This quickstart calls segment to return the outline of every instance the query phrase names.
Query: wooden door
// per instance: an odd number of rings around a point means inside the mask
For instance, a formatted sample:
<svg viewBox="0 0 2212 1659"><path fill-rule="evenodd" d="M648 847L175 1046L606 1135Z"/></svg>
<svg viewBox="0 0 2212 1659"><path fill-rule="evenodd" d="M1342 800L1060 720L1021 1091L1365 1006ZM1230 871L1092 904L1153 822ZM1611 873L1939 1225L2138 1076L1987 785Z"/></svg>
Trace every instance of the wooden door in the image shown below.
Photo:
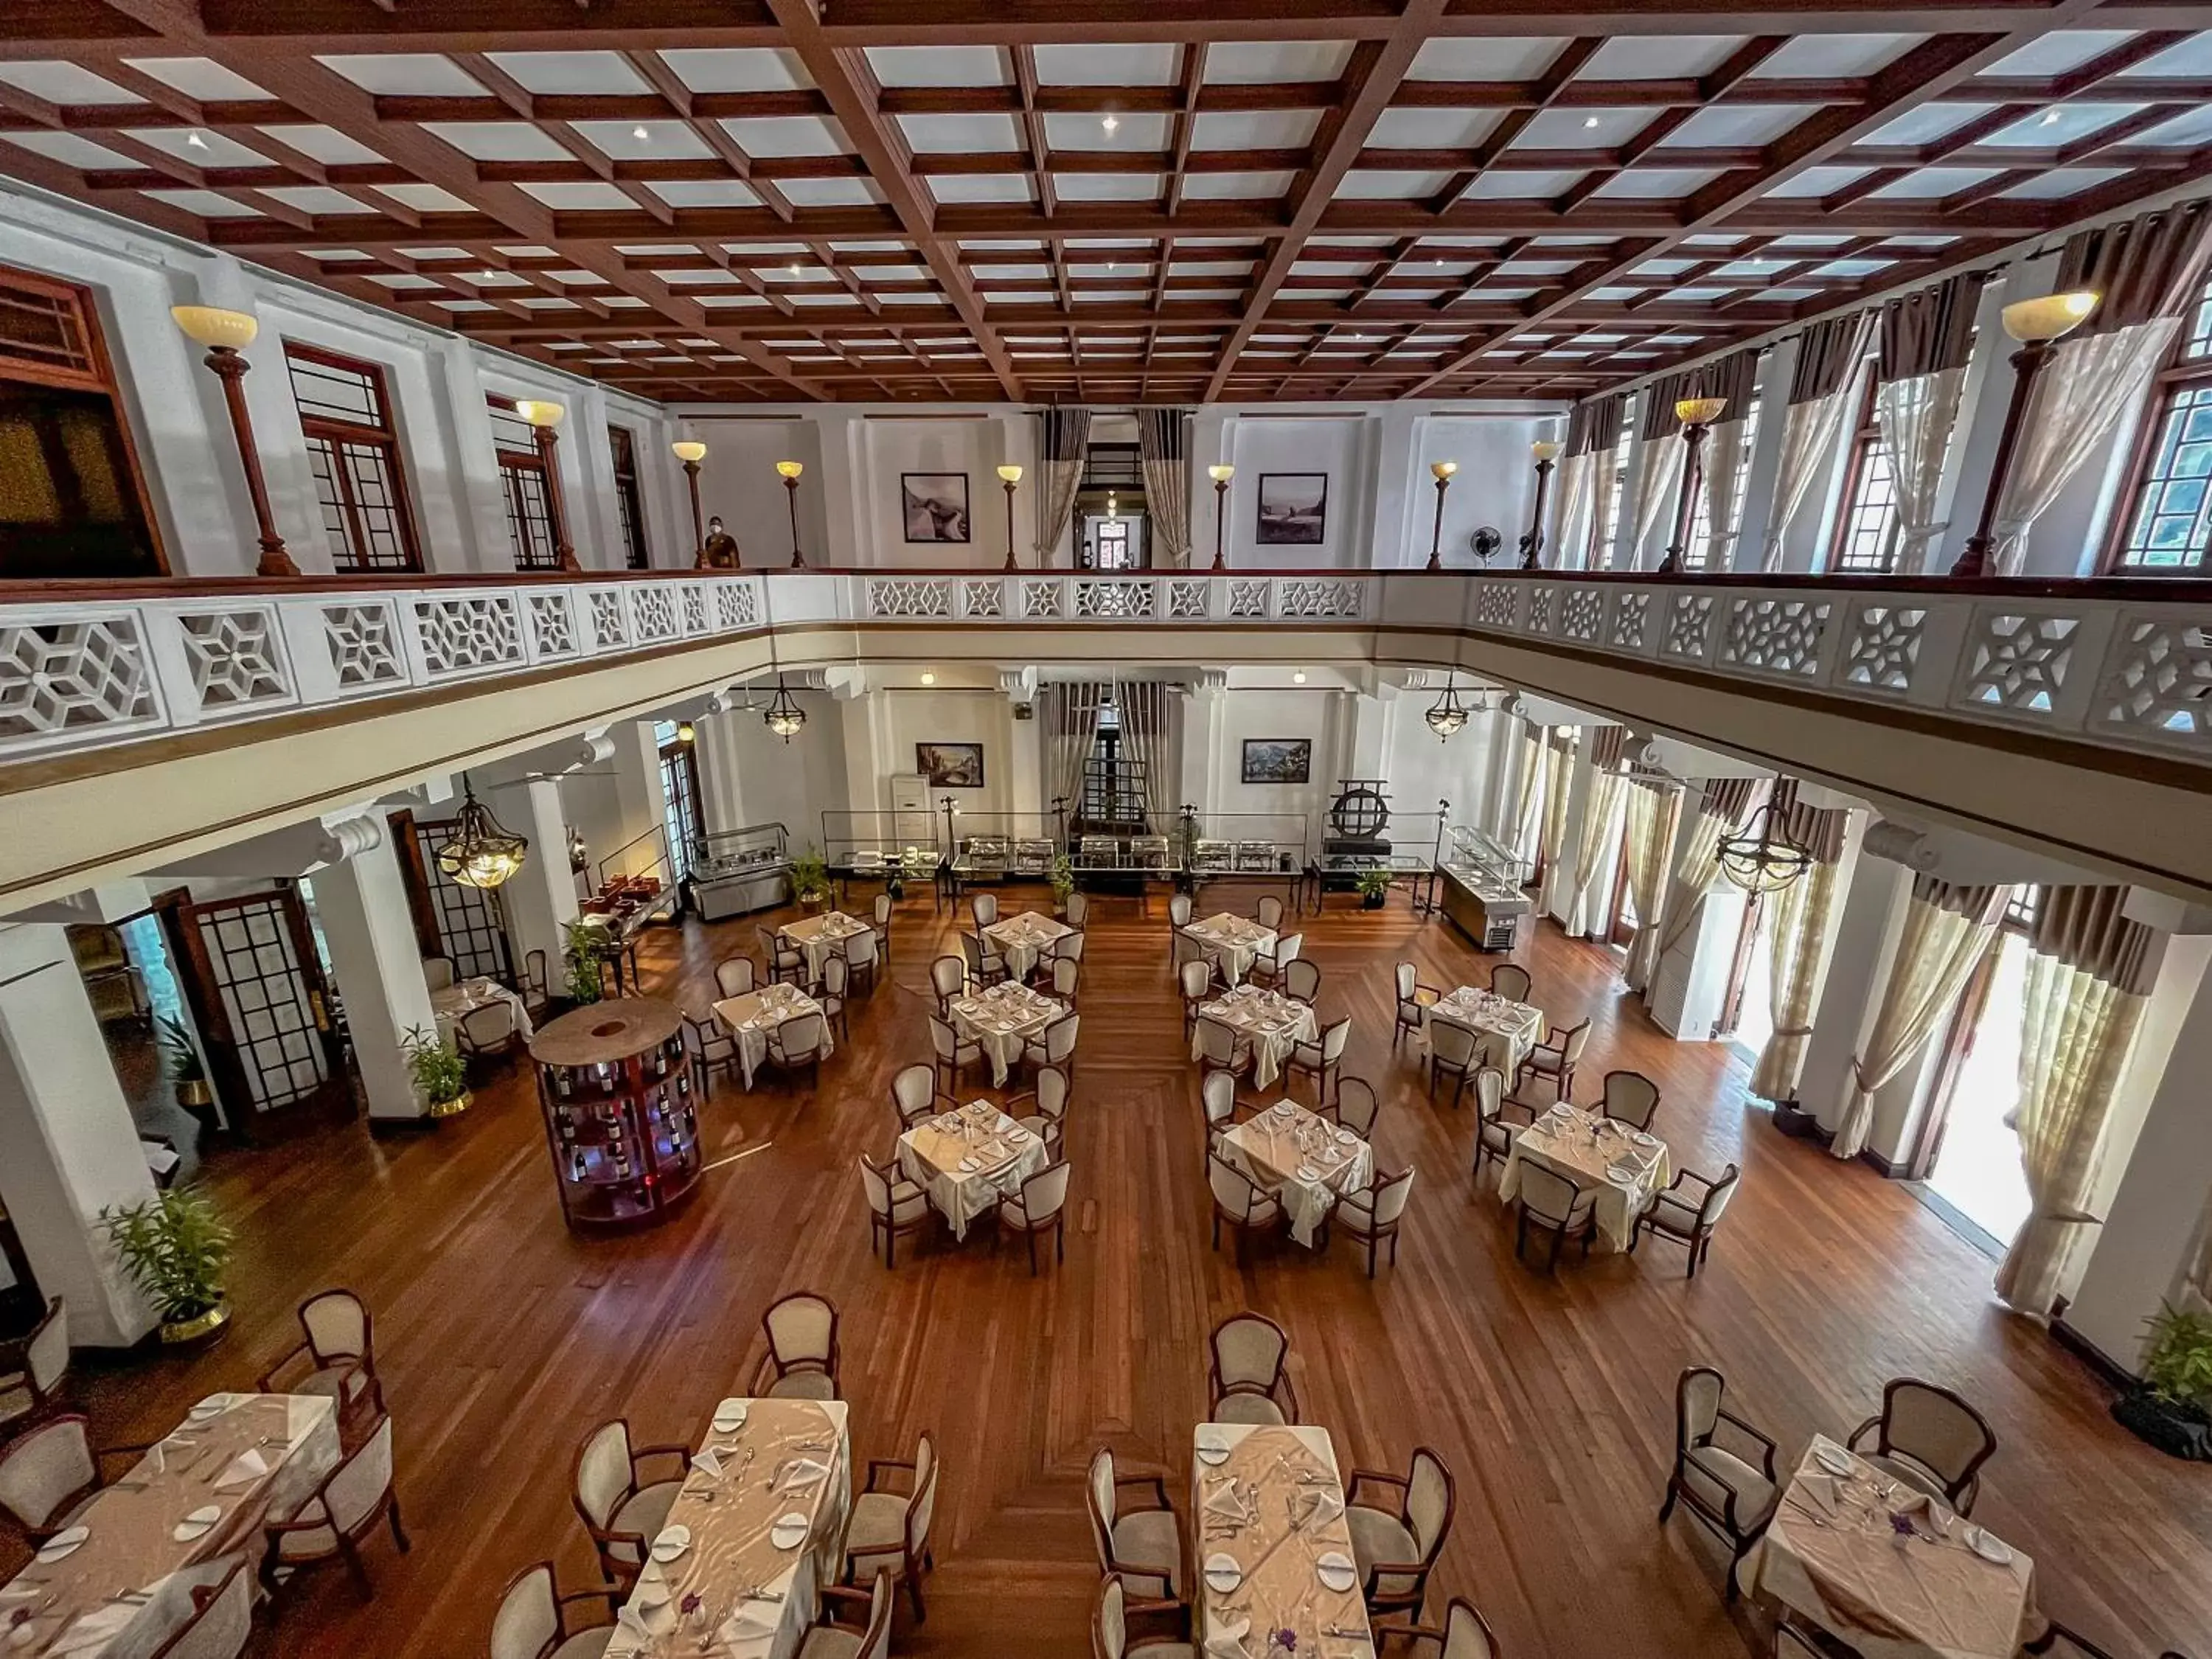
<svg viewBox="0 0 2212 1659"><path fill-rule="evenodd" d="M294 889L281 887L203 903L181 897L167 908L189 999L234 1130L249 1140L263 1140L331 1117L352 1115L352 1091L331 1027L327 994L304 907Z"/></svg>

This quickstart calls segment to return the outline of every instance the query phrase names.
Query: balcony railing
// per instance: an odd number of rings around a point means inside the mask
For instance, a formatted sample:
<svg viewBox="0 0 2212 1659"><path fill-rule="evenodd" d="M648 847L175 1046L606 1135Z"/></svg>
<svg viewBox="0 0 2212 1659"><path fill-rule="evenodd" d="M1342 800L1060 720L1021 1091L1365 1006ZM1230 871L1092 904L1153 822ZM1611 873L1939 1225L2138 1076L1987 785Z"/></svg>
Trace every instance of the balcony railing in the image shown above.
<svg viewBox="0 0 2212 1659"><path fill-rule="evenodd" d="M2005 582L1478 572L992 572L831 570L365 580L344 578L32 586L0 607L0 762L138 741L185 729L372 700L466 681L665 651L796 624L846 623L863 631L923 628L1067 630L1069 659L1110 657L1097 629L1191 630L1194 660L1221 660L1227 635L1295 629L1334 633L1334 655L1484 665L1483 641L1735 684L1756 695L1781 686L1822 697L2212 763L2212 585L2140 582ZM1476 648L1431 647L1420 634L1459 635Z"/></svg>

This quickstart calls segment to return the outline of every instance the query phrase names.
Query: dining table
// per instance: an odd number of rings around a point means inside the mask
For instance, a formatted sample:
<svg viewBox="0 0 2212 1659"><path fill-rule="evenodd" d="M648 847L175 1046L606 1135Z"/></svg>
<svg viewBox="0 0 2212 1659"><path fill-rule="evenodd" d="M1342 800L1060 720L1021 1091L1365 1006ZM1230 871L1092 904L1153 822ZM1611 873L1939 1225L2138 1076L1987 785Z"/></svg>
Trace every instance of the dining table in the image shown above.
<svg viewBox="0 0 2212 1659"><path fill-rule="evenodd" d="M1741 1571L1749 1592L1829 1632L1866 1659L2010 1659L2037 1632L2033 1559L1917 1488L1894 1478L1826 1436L1815 1435L1793 1472L1765 1533Z"/></svg>
<svg viewBox="0 0 2212 1659"><path fill-rule="evenodd" d="M1260 953L1275 949L1277 933L1251 919L1230 912L1223 912L1187 924L1182 932L1211 959L1218 963L1222 978L1233 985L1243 981Z"/></svg>
<svg viewBox="0 0 2212 1659"><path fill-rule="evenodd" d="M1541 1037L1547 1018L1540 1009L1478 987L1461 986L1425 1008L1426 1019L1457 1025L1475 1036L1481 1063L1501 1071L1510 1088L1521 1065Z"/></svg>
<svg viewBox="0 0 2212 1659"><path fill-rule="evenodd" d="M752 1088L755 1071L766 1056L768 1040L774 1030L786 1020L810 1012L822 1013L822 1005L788 981L772 981L754 992L714 1003L714 1016L737 1044L741 1076L745 1089ZM824 1056L835 1052L834 1038L825 1018L820 1042Z"/></svg>
<svg viewBox="0 0 2212 1659"><path fill-rule="evenodd" d="M839 910L833 909L785 924L777 931L800 951L805 960L809 985L819 985L823 978L824 966L830 956L840 951L845 941L869 930L872 924Z"/></svg>
<svg viewBox="0 0 2212 1659"><path fill-rule="evenodd" d="M241 1552L258 1566L264 1525L294 1517L340 1462L340 1438L334 1401L321 1395L222 1393L204 1399L125 1475L97 1492L65 1529L0 1590L0 1653L25 1659L142 1659L156 1650L192 1612L193 1590L217 1584Z"/></svg>
<svg viewBox="0 0 2212 1659"><path fill-rule="evenodd" d="M1212 1018L1230 1027L1249 1043L1253 1055L1253 1085L1264 1091L1272 1085L1297 1044L1315 1041L1319 1028L1314 1007L1276 990L1248 984L1238 984L1220 998L1200 1005L1197 1012L1200 1018ZM1200 1035L1194 1023L1190 1057L1195 1061L1202 1057Z"/></svg>
<svg viewBox="0 0 2212 1659"><path fill-rule="evenodd" d="M1570 1103L1558 1102L1514 1137L1500 1176L1500 1200L1510 1201L1518 1191L1522 1163L1535 1160L1579 1187L1595 1190L1595 1219L1598 1235L1610 1249L1624 1252L1632 1243L1635 1224L1656 1192L1671 1180L1670 1149L1659 1137Z"/></svg>
<svg viewBox="0 0 2212 1659"><path fill-rule="evenodd" d="M1283 1100L1224 1131L1218 1142L1221 1156L1261 1188L1279 1198L1288 1218L1293 1240L1310 1249L1316 1244L1319 1230L1340 1195L1368 1185L1374 1174L1372 1147L1352 1131L1325 1121L1291 1100Z"/></svg>
<svg viewBox="0 0 2212 1659"><path fill-rule="evenodd" d="M1005 1088L1015 1064L1019 1061L1029 1042L1041 1034L1048 1024L1067 1012L1062 1004L1027 986L1009 980L951 1000L947 1006L950 1020L958 1035L980 1045L991 1063L994 1086Z"/></svg>
<svg viewBox="0 0 2212 1659"><path fill-rule="evenodd" d="M1024 911L1003 915L982 929L983 934L993 942L1005 962L1009 977L1018 981L1027 981L1042 955L1077 930L1054 918L1035 911Z"/></svg>
<svg viewBox="0 0 2212 1659"><path fill-rule="evenodd" d="M1024 1181L1046 1167L1050 1156L1042 1139L988 1101L980 1100L919 1121L899 1135L896 1153L902 1173L922 1188L957 1237L963 1237L971 1221L994 1208L1000 1199L1018 1193Z"/></svg>
<svg viewBox="0 0 2212 1659"><path fill-rule="evenodd" d="M842 1568L845 1533L853 1498L848 1405L841 1401L732 1397L719 1404L635 1583L619 1613L606 1659L659 1659L704 1655L710 1659L794 1659L816 1620L822 1589L836 1581Z"/></svg>
<svg viewBox="0 0 2212 1659"><path fill-rule="evenodd" d="M1192 1508L1200 1534L1194 1632L1207 1659L1369 1659L1374 1649L1346 1515L1343 1480L1328 1432L1320 1426L1207 1423L1194 1430Z"/></svg>
<svg viewBox="0 0 2212 1659"><path fill-rule="evenodd" d="M479 1008L501 1001L508 1005L512 1010L517 1037L526 1042L535 1033L523 1000L515 991L488 977L478 976L462 980L430 992L429 998L438 1037L448 1046L453 1044L455 1030L466 1016Z"/></svg>

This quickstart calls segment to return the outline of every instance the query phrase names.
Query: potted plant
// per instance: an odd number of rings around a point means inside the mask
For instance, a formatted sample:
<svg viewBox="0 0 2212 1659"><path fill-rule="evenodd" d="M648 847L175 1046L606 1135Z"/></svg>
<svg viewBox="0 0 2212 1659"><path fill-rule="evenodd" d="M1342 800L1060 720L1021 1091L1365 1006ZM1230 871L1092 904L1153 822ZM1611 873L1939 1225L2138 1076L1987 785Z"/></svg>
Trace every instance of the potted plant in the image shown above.
<svg viewBox="0 0 2212 1659"><path fill-rule="evenodd" d="M830 878L827 863L818 849L810 843L804 850L792 857L790 862L790 877L794 895L802 907L810 910L819 909L827 902L830 893Z"/></svg>
<svg viewBox="0 0 2212 1659"><path fill-rule="evenodd" d="M567 993L571 1001L580 1006L599 1002L604 994L604 962L602 953L610 939L603 917L586 915L563 925L563 952Z"/></svg>
<svg viewBox="0 0 2212 1659"><path fill-rule="evenodd" d="M100 1218L127 1272L161 1315L160 1340L170 1346L210 1341L225 1328L231 1315L222 1283L232 1249L232 1235L205 1197L195 1188L179 1187L126 1208L103 1207Z"/></svg>
<svg viewBox="0 0 2212 1659"><path fill-rule="evenodd" d="M179 1105L197 1114L212 1106L213 1096L204 1060L187 1028L177 1016L161 1016L157 1021L157 1041L165 1073L173 1088Z"/></svg>
<svg viewBox="0 0 2212 1659"><path fill-rule="evenodd" d="M414 1085L426 1104L426 1115L434 1120L458 1115L471 1104L463 1059L455 1046L439 1036L436 1032L417 1025L404 1033L401 1044Z"/></svg>
<svg viewBox="0 0 2212 1659"><path fill-rule="evenodd" d="M1392 881L1392 874L1387 868L1375 867L1362 871L1357 878L1357 890L1361 898L1363 908L1379 909L1384 907Z"/></svg>
<svg viewBox="0 0 2212 1659"><path fill-rule="evenodd" d="M1055 915L1065 915L1068 898L1074 890L1075 883L1072 863L1065 853L1056 855L1048 871L1048 880L1053 894Z"/></svg>
<svg viewBox="0 0 2212 1659"><path fill-rule="evenodd" d="M2181 1310L2163 1304L2160 1311L2145 1321L2148 1334L2142 1358L2142 1383L2115 1401L2111 1410L2115 1419L2149 1443L2169 1455L2191 1461L2212 1461L2212 1314Z"/></svg>

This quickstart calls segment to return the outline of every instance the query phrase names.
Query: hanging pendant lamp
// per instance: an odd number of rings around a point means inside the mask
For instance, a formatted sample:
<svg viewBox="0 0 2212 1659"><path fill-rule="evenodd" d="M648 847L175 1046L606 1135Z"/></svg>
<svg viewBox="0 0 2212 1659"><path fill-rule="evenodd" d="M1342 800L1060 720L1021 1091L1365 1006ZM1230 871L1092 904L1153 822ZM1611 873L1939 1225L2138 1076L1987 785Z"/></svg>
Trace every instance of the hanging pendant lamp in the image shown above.
<svg viewBox="0 0 2212 1659"><path fill-rule="evenodd" d="M1814 860L1812 853L1788 832L1786 819L1796 801L1797 784L1795 779L1780 778L1739 834L1723 838L1717 849L1721 872L1733 884L1751 895L1773 892L1790 884L1805 872Z"/></svg>
<svg viewBox="0 0 2212 1659"><path fill-rule="evenodd" d="M464 773L465 800L455 820L453 833L436 855L440 870L454 883L483 890L497 889L519 872L526 861L528 840L507 831L473 795L472 787Z"/></svg>
<svg viewBox="0 0 2212 1659"><path fill-rule="evenodd" d="M1468 724L1472 711L1462 703L1455 690L1455 675L1449 673L1446 692L1425 714L1424 718L1430 727L1443 740L1447 740Z"/></svg>

